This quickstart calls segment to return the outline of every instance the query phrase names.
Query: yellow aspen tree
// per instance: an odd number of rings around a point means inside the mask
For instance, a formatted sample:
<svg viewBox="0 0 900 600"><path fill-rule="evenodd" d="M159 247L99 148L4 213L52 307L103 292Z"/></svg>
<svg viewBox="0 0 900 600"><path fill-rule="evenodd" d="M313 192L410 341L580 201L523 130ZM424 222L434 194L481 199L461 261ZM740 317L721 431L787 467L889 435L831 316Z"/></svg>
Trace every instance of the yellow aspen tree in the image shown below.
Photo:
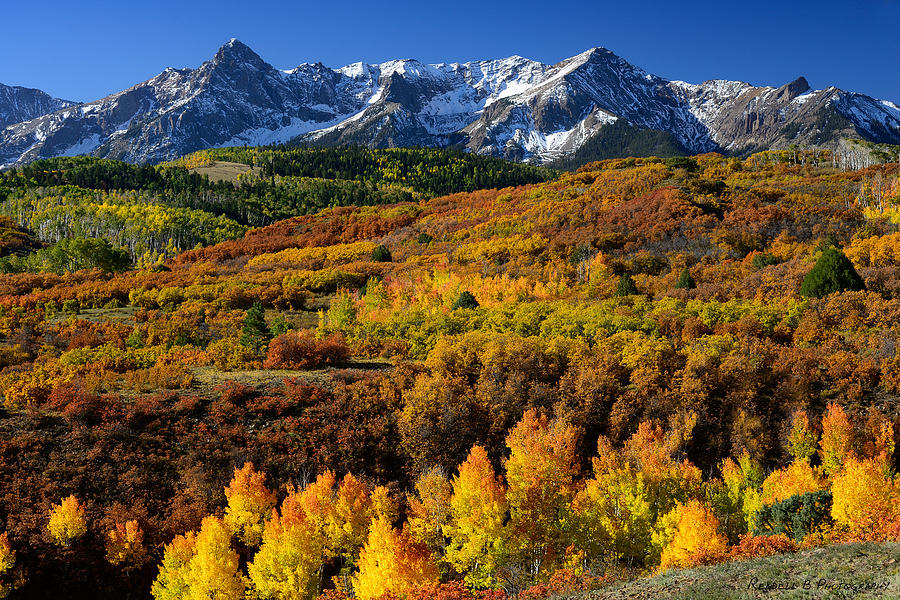
<svg viewBox="0 0 900 600"><path fill-rule="evenodd" d="M282 502L281 511L274 510L263 531L261 547L248 567L248 573L256 594L261 600L302 600L316 597L319 591L321 570L324 558L325 546L324 536L307 516L303 508L299 494L292 493Z"/></svg>
<svg viewBox="0 0 900 600"><path fill-rule="evenodd" d="M68 547L78 538L87 533L87 525L84 510L77 498L72 494L50 509L49 516L48 529L55 543L61 546Z"/></svg>
<svg viewBox="0 0 900 600"><path fill-rule="evenodd" d="M823 468L827 476L832 477L838 472L845 461L853 456L853 429L842 407L836 403L830 403L826 414L822 420L822 433L820 441Z"/></svg>
<svg viewBox="0 0 900 600"><path fill-rule="evenodd" d="M229 528L237 538L249 547L255 547L259 545L264 523L270 514L276 502L275 494L265 487L265 474L255 470L251 462L246 462L242 468L235 469L234 476L229 486L225 488L225 494L228 501L224 519Z"/></svg>
<svg viewBox="0 0 900 600"><path fill-rule="evenodd" d="M716 560L724 556L728 546L727 538L719 532L719 522L711 509L696 500L692 500L685 505L679 504L671 511L661 518L653 537L654 546L661 550L660 567L664 569L675 567L687 567Z"/></svg>
<svg viewBox="0 0 900 600"><path fill-rule="evenodd" d="M371 510L371 519L374 520L380 517L384 517L389 522L394 522L398 516L398 509L397 504L391 496L388 489L384 486L377 486L372 492L370 498Z"/></svg>
<svg viewBox="0 0 900 600"><path fill-rule="evenodd" d="M605 463L595 458L594 463L595 477L588 481L583 489L578 492L572 503L573 540L577 549L590 559L604 557L608 552L614 559L628 562L642 561L650 542L652 527L651 507L647 497L647 489L643 474L621 465L615 466L609 462Z"/></svg>
<svg viewBox="0 0 900 600"><path fill-rule="evenodd" d="M146 549L143 544L144 533L136 520L130 520L124 523L116 523L115 527L107 532L106 555L107 561L114 566L124 565L128 568L140 567L146 557Z"/></svg>
<svg viewBox="0 0 900 600"><path fill-rule="evenodd" d="M186 598L189 590L187 579L187 573L189 564L194 555L196 543L196 532L189 532L184 535L176 536L174 540L165 547L162 563L159 568L159 574L152 584L151 593L155 600L182 600Z"/></svg>
<svg viewBox="0 0 900 600"><path fill-rule="evenodd" d="M434 551L442 551L445 547L443 529L450 514L450 505L453 487L441 468L433 468L420 474L415 483L415 494L408 495L408 521L410 532L416 539L426 544Z"/></svg>
<svg viewBox="0 0 900 600"><path fill-rule="evenodd" d="M565 550L563 525L567 520L566 512L575 493L574 481L578 471L575 450L577 431L562 420L552 420L534 410L529 410L508 436L506 442L511 454L506 462L507 496L510 513L510 550L513 556L524 562L523 566L530 575L535 576L544 571L555 556L553 552Z"/></svg>
<svg viewBox="0 0 900 600"><path fill-rule="evenodd" d="M773 471L763 482L760 499L763 504L767 505L779 502L795 495L818 491L825 489L825 483L817 470L806 461L799 461L791 464L787 467Z"/></svg>
<svg viewBox="0 0 900 600"><path fill-rule="evenodd" d="M832 516L836 522L847 527L854 534L877 537L879 531L900 517L900 487L890 476L885 474L882 464L876 459L859 460L855 458L848 458L841 471L835 476L832 486Z"/></svg>
<svg viewBox="0 0 900 600"><path fill-rule="evenodd" d="M220 518L210 516L203 519L200 531L196 538L194 553L188 564L185 579L187 586L186 600L237 600L245 597L245 582L239 571L239 557L231 546L231 531Z"/></svg>
<svg viewBox="0 0 900 600"><path fill-rule="evenodd" d="M15 563L16 557L16 553L12 548L9 542L7 532L0 535L0 598L6 598L12 590L12 585L4 582L3 577L11 570Z"/></svg>
<svg viewBox="0 0 900 600"><path fill-rule="evenodd" d="M342 557L347 561L352 562L365 542L371 518L371 493L368 487L349 473L343 478L335 490L336 479L333 473L327 470L317 478L315 482L306 487L301 494L301 501L308 517L325 537L327 555L331 557Z"/></svg>
<svg viewBox="0 0 900 600"><path fill-rule="evenodd" d="M476 588L487 588L496 586L496 572L503 561L504 549L504 525L507 509L506 493L502 485L497 479L484 447L474 446L452 482L452 492L448 522L443 528L443 533L450 540L446 549L445 558L459 574L465 574L466 584Z"/></svg>
<svg viewBox="0 0 900 600"><path fill-rule="evenodd" d="M747 530L751 530L754 524L757 513L763 504L760 498L759 488L763 480L763 472L761 466L748 455L745 451L736 464L731 458L726 458L721 465L722 477L730 499L734 506L740 510Z"/></svg>
<svg viewBox="0 0 900 600"><path fill-rule="evenodd" d="M358 564L359 571L354 581L355 596L363 600L371 600L387 594L402 596L412 588L437 583L439 575L434 557L425 545L415 540L407 530L398 530L393 528L385 516L381 515L376 517L372 523L367 541L361 552Z"/></svg>
<svg viewBox="0 0 900 600"><path fill-rule="evenodd" d="M793 419L791 432L788 438L788 443L789 451L795 461L804 461L809 462L810 458L815 454L818 442L818 436L811 428L806 412L801 410L796 413Z"/></svg>

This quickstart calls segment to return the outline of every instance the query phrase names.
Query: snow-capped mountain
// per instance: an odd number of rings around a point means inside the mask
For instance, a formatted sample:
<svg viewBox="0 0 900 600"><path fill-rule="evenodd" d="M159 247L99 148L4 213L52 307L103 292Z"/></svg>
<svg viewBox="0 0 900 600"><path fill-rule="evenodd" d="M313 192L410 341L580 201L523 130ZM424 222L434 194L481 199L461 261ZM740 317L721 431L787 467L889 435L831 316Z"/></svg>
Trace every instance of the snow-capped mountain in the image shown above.
<svg viewBox="0 0 900 600"><path fill-rule="evenodd" d="M77 103L52 97L41 90L0 84L0 129L8 125L29 120Z"/></svg>
<svg viewBox="0 0 900 600"><path fill-rule="evenodd" d="M97 101L77 105L49 103L0 130L0 164L15 164L49 156L87 154L136 162L156 162L208 147L297 141L316 144L363 144L371 146L462 146L469 151L543 163L570 155L612 123L628 123L628 131L655 130L689 153L719 150L738 152L792 144L831 145L843 137L859 137L877 142L900 143L900 109L894 103L834 88L812 91L803 77L780 88L760 87L737 81L708 81L699 85L667 80L646 72L605 49L596 48L551 66L517 56L499 60L427 65L414 60L399 60L378 64L355 63L335 70L317 62L282 71L271 66L240 41L231 40L197 69L169 69L150 80Z"/></svg>

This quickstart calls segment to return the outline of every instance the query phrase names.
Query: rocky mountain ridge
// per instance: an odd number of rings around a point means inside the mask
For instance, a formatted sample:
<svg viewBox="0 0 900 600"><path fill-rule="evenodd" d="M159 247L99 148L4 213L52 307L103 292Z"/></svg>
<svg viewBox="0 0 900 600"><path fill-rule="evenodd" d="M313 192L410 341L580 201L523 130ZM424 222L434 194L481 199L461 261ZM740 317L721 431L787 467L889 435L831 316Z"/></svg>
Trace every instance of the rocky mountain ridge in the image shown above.
<svg viewBox="0 0 900 600"><path fill-rule="evenodd" d="M357 63L336 69L309 62L289 70L277 70L240 41L232 39L197 69L169 69L143 83L96 101L78 104L52 99L32 103L32 111L4 112L3 90L0 86L0 115L15 114L0 132L0 165L18 164L49 156L88 154L140 163L161 161L209 147L294 142L329 145L360 144L375 147L410 146L460 146L470 151L543 164L572 154L614 122L627 123L630 131L663 132L673 147L692 153L717 150L736 153L792 145L829 146L848 136L881 143L900 143L900 108L894 103L831 87L812 91L803 77L778 88L754 86L744 82L715 80L695 85L654 76L603 48L595 48L550 66L515 55L504 59L428 65L411 59L374 64Z"/></svg>

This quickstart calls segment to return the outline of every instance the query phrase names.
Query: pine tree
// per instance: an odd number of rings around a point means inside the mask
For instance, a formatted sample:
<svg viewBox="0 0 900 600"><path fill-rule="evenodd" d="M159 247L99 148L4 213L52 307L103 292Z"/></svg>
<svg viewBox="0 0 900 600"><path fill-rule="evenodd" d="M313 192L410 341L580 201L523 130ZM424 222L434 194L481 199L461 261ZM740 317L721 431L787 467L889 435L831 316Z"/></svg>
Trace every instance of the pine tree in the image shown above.
<svg viewBox="0 0 900 600"><path fill-rule="evenodd" d="M246 312L240 340L241 345L250 348L259 354L272 338L271 332L265 320L264 310L260 302L255 302L251 308Z"/></svg>
<svg viewBox="0 0 900 600"><path fill-rule="evenodd" d="M373 249L371 257L373 262L391 262L392 258L391 254L387 247L382 244L380 244Z"/></svg>
<svg viewBox="0 0 900 600"><path fill-rule="evenodd" d="M697 286L688 268L685 268L681 273L677 282L675 286L676 289L693 289Z"/></svg>
<svg viewBox="0 0 900 600"><path fill-rule="evenodd" d="M465 309L472 309L476 308L480 305L472 293L466 290L461 292L455 301L452 308L454 310L462 308Z"/></svg>
<svg viewBox="0 0 900 600"><path fill-rule="evenodd" d="M617 285L614 296L618 297L623 297L640 294L631 275L626 273L621 276Z"/></svg>
<svg viewBox="0 0 900 600"><path fill-rule="evenodd" d="M820 298L836 292L865 290L864 283L851 262L843 252L832 246L823 251L817 262L803 280L799 293L804 296Z"/></svg>

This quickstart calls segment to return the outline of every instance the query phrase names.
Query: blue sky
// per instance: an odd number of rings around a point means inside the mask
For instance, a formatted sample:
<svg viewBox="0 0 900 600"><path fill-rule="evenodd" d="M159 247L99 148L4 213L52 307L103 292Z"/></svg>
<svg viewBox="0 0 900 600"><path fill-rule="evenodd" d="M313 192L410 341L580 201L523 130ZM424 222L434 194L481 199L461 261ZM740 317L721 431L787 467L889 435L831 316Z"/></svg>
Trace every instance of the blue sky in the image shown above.
<svg viewBox="0 0 900 600"><path fill-rule="evenodd" d="M624 0L616 2L559 0L504 2L458 0L451 2L369 2L354 0L303 2L284 0L155 1L147 2L49 0L42 2L14 2L2 7L3 34L0 38L0 83L40 88L55 96L76 100L93 100L154 76L167 67L197 67L231 37L239 38L277 68L290 68L300 63L321 61L332 68L360 60L379 62L396 58L415 58L428 62L449 62L520 55L550 64L594 46L604 46L648 71L667 78L697 82L714 78L740 79L758 85L780 85L804 74L815 89L832 85L900 103L900 0L780 1L733 2Z"/></svg>

